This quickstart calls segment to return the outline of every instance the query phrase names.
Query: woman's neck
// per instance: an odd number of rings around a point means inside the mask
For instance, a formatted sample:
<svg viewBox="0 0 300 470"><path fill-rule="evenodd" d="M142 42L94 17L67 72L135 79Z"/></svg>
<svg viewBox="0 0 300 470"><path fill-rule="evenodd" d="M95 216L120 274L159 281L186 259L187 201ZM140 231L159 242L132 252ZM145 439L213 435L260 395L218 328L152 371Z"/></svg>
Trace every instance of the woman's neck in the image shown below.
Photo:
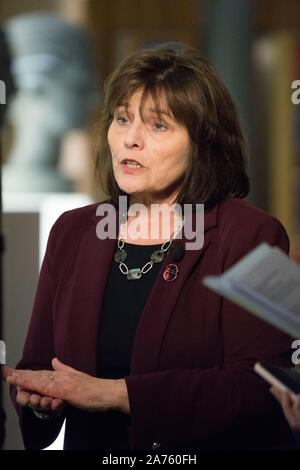
<svg viewBox="0 0 300 470"><path fill-rule="evenodd" d="M128 217L127 221L123 226L123 232L124 236L120 236L125 242L134 244L147 245L161 244L170 239L173 235L178 226L178 223L182 220L181 213L179 213L175 206L171 206L166 203L162 204L153 204L149 207L143 206L135 206L131 204L128 211Z"/></svg>

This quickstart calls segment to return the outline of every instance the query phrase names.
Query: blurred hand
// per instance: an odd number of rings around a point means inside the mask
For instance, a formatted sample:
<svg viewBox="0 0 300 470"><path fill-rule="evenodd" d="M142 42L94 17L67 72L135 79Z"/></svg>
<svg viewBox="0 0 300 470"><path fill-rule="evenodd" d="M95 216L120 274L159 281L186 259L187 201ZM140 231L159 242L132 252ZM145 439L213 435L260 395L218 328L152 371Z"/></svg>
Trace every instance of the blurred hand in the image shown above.
<svg viewBox="0 0 300 470"><path fill-rule="evenodd" d="M283 412L289 424L292 428L300 430L300 395L296 395L291 393L287 390L283 391L273 386L270 389L270 391L277 400L278 400L282 407Z"/></svg>

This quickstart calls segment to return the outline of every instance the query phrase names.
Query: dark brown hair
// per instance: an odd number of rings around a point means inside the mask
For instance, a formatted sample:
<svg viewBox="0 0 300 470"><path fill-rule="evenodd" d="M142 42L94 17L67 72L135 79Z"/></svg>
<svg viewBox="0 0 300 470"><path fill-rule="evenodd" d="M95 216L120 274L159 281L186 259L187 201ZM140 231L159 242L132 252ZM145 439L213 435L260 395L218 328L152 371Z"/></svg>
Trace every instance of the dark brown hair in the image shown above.
<svg viewBox="0 0 300 470"><path fill-rule="evenodd" d="M127 103L134 92L142 88L141 108L148 95L152 97L159 113L159 98L163 92L170 110L176 120L187 128L191 141L192 149L187 170L176 202L180 204L188 203L192 204L205 203L206 207L210 207L230 196L242 198L249 193L249 180L245 169L247 157L245 140L236 108L228 91L212 67L195 48L181 44L165 44L151 49L139 50L124 60L105 82L102 115L99 125L99 141L95 169L96 180L104 192L114 201L118 202L118 196L125 194L118 186L114 178L111 155L107 140L107 134L116 108Z"/></svg>

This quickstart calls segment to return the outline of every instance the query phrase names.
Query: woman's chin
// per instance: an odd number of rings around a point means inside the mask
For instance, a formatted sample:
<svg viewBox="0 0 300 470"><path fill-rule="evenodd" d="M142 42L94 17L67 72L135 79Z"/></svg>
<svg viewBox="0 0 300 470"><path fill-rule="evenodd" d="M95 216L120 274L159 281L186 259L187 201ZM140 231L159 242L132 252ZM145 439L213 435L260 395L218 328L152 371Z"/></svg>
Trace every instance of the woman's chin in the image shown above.
<svg viewBox="0 0 300 470"><path fill-rule="evenodd" d="M119 184L118 183L119 188L124 192L130 196L133 195L142 193L144 191L143 188L138 187L133 185Z"/></svg>

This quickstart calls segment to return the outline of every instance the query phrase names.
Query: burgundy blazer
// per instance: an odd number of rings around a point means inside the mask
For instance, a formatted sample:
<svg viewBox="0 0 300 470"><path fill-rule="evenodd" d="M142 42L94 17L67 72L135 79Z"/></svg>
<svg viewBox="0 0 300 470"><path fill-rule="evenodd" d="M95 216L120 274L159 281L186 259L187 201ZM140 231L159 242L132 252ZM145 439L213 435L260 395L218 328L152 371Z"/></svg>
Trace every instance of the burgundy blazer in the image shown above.
<svg viewBox="0 0 300 470"><path fill-rule="evenodd" d="M293 439L280 407L269 392L269 387L252 369L256 361L291 367L292 339L275 328L203 286L203 276L220 274L257 245L265 241L288 252L289 244L287 234L278 220L236 198L230 198L205 213L205 235L203 248L186 252L182 260L177 263L179 271L177 279L167 283L161 275L171 261L169 253L162 263L161 269L140 318L134 342L130 375L126 379L131 411L131 426L129 430L132 447L139 449L196 449L283 448L293 447ZM68 365L92 375L97 373L97 339L99 318L106 279L115 249L115 239L99 240L96 235L96 226L100 219L96 214L98 203L63 213L52 227L40 275L28 334L19 368L51 368L51 360L55 356ZM58 433L61 422L46 423L34 417L32 411L16 406L26 448L42 448L50 444ZM71 441L77 430L67 425L68 440Z"/></svg>

